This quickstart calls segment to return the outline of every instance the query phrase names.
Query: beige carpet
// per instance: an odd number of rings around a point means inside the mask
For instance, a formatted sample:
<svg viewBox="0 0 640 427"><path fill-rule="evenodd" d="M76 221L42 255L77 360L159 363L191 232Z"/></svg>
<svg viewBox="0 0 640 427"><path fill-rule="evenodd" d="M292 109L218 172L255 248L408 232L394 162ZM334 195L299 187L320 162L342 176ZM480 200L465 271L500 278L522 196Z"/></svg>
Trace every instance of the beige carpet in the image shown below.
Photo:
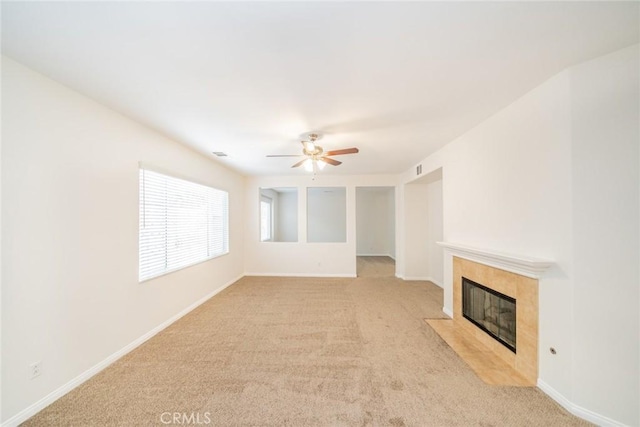
<svg viewBox="0 0 640 427"><path fill-rule="evenodd" d="M179 421L222 426L568 426L588 424L569 414L537 389L488 386L476 376L422 319L441 316L442 291L428 282L406 282L390 277L377 277L366 274L384 266L365 265L369 260L361 260L358 279L271 278L244 278L93 378L33 417L25 425L96 426L120 425L125 426L165 425L178 412Z"/></svg>
<svg viewBox="0 0 640 427"><path fill-rule="evenodd" d="M395 262L392 258L384 256L359 256L357 259L357 273L358 277L395 277Z"/></svg>

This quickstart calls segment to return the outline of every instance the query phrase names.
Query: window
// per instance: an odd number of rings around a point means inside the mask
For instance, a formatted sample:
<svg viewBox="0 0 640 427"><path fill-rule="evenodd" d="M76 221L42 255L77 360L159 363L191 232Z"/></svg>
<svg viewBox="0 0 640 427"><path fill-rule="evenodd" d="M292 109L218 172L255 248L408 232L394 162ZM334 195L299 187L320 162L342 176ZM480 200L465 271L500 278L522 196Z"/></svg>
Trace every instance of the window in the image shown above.
<svg viewBox="0 0 640 427"><path fill-rule="evenodd" d="M273 238L273 221L272 216L273 208L272 199L265 196L261 196L260 208L261 216L260 214L261 228L261 241L271 241Z"/></svg>
<svg viewBox="0 0 640 427"><path fill-rule="evenodd" d="M142 167L139 172L140 176L139 227L139 281L144 281L181 268L228 253L228 193L220 190L153 171Z"/></svg>

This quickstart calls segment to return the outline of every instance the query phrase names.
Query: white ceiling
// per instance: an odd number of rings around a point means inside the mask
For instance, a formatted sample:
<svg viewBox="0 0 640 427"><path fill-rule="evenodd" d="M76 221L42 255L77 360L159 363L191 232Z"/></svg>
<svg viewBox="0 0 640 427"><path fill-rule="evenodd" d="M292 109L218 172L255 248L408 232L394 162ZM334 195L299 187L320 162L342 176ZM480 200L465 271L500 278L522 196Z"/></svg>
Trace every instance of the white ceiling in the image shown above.
<svg viewBox="0 0 640 427"><path fill-rule="evenodd" d="M639 42L638 2L415 2L407 3L319 2L248 3L178 2L2 2L2 53L155 129L214 158L211 151L223 151L229 156L218 160L247 175L306 173L288 168L296 159L264 158L268 154L299 154L299 135L313 130L325 134L320 144L327 150L357 146L361 154L338 157L344 165L326 168L321 174L377 174L402 172L568 66Z"/></svg>

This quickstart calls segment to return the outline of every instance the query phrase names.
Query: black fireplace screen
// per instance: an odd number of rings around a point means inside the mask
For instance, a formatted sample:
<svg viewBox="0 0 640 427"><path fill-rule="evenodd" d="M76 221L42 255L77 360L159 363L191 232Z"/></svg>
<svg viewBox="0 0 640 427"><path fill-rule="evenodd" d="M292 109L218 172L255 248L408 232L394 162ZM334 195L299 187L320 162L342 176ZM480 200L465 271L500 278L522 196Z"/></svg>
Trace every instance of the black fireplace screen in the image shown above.
<svg viewBox="0 0 640 427"><path fill-rule="evenodd" d="M462 280L462 294L463 316L505 346L515 353L516 351L516 300L510 297L463 277Z"/></svg>

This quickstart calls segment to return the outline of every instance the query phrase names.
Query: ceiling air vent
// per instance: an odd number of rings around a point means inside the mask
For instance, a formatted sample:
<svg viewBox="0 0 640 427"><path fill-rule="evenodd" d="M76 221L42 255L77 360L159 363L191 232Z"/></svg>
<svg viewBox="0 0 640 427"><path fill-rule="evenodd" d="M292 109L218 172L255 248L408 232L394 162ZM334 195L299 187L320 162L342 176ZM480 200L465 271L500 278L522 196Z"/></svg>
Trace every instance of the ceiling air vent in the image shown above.
<svg viewBox="0 0 640 427"><path fill-rule="evenodd" d="M218 152L213 152L211 153L219 157L227 157L227 154L226 153L217 151Z"/></svg>

